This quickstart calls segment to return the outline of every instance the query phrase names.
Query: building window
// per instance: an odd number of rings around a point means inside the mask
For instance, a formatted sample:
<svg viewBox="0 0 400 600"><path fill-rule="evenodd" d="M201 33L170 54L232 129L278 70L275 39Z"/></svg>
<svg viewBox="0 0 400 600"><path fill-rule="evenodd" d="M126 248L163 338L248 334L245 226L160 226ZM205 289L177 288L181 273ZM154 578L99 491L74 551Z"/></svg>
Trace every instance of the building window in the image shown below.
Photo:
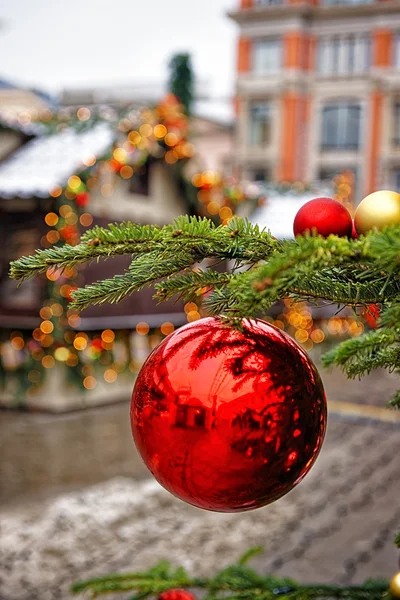
<svg viewBox="0 0 400 600"><path fill-rule="evenodd" d="M270 143L271 135L271 108L269 102L259 102L251 105L249 113L249 144L255 146L265 146Z"/></svg>
<svg viewBox="0 0 400 600"><path fill-rule="evenodd" d="M151 168L149 160L147 164L139 166L134 172L133 176L130 180L130 193L135 194L146 196L150 196L150 172Z"/></svg>
<svg viewBox="0 0 400 600"><path fill-rule="evenodd" d="M400 102L396 102L394 106L393 125L392 131L393 139L393 145L398 146L400 146Z"/></svg>
<svg viewBox="0 0 400 600"><path fill-rule="evenodd" d="M269 39L267 40L263 40L255 41L253 45L253 72L257 74L272 74L280 72L282 59L281 58L282 53L281 48L281 43L280 39Z"/></svg>
<svg viewBox="0 0 400 600"><path fill-rule="evenodd" d="M371 64L371 45L369 36L362 36L351 35L347 36L337 36L326 39L321 39L318 46L318 56L317 65L318 73L324 76L354 74L362 74L368 72Z"/></svg>
<svg viewBox="0 0 400 600"><path fill-rule="evenodd" d="M396 170L394 173L394 179L395 189L398 190L400 189L400 170Z"/></svg>
<svg viewBox="0 0 400 600"><path fill-rule="evenodd" d="M396 34L395 41L394 63L397 68L400 68L400 32Z"/></svg>
<svg viewBox="0 0 400 600"><path fill-rule="evenodd" d="M322 115L321 143L322 149L331 150L355 150L359 148L360 142L361 107L356 104L344 103L327 105L323 108Z"/></svg>
<svg viewBox="0 0 400 600"><path fill-rule="evenodd" d="M250 179L255 182L265 183L271 180L270 175L269 169L260 167L258 168L253 169L250 175Z"/></svg>

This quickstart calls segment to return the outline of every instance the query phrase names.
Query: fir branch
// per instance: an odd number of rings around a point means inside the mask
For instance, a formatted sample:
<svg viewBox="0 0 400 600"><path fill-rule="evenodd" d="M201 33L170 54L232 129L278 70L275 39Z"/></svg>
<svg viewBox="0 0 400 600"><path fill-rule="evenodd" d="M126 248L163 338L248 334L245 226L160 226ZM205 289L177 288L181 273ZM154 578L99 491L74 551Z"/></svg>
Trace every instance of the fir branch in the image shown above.
<svg viewBox="0 0 400 600"><path fill-rule="evenodd" d="M232 277L230 273L222 273L215 271L210 268L203 272L192 271L169 279L155 285L156 292L155 299L162 301L172 298L176 295L186 301L191 301L205 289L209 290L219 286L227 285Z"/></svg>
<svg viewBox="0 0 400 600"><path fill-rule="evenodd" d="M71 308L81 310L86 308L91 305L100 305L106 302L113 303L119 302L124 298L161 278L172 274L188 267L196 261L192 254L182 254L178 257L164 254L161 260L158 251L154 252L141 256L131 264L129 271L122 275L117 275L110 279L98 282L76 290L72 294L72 299Z"/></svg>
<svg viewBox="0 0 400 600"><path fill-rule="evenodd" d="M399 336L396 331L388 329L380 329L366 333L360 337L347 340L323 356L322 360L324 367L329 367L335 365L344 368L350 364L356 363L359 358L371 359L380 350L388 348L394 344L399 342Z"/></svg>
<svg viewBox="0 0 400 600"><path fill-rule="evenodd" d="M147 573L137 573L122 575L114 575L93 579L74 585L72 589L74 593L89 591L94 595L133 590L139 591L139 597L154 596L173 588L192 588L207 591L206 600L254 600L271 600L278 597L282 600L327 600L333 598L351 600L383 600L388 591L388 581L369 581L362 586L352 586L344 587L332 585L301 585L290 579L260 575L242 564L256 552L252 550L237 564L231 565L218 573L212 578L190 578L183 569L172 570L163 563L161 568L150 569Z"/></svg>
<svg viewBox="0 0 400 600"><path fill-rule="evenodd" d="M400 390L397 390L396 392L390 400L389 402L389 406L390 406L393 408L400 409Z"/></svg>

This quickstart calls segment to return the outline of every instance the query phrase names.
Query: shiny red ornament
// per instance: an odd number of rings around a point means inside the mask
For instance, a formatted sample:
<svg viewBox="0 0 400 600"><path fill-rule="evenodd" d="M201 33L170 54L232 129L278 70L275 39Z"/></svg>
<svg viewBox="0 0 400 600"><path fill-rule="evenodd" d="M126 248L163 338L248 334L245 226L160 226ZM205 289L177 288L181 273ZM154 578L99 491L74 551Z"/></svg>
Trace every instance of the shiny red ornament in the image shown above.
<svg viewBox="0 0 400 600"><path fill-rule="evenodd" d="M158 598L158 600L196 600L195 596L192 594L183 589L173 589L162 593Z"/></svg>
<svg viewBox="0 0 400 600"><path fill-rule="evenodd" d="M295 236L302 235L307 232L313 232L314 229L321 236L326 237L332 234L343 236L351 237L353 225L351 216L348 210L339 202L330 198L321 197L311 200L303 205L297 213L294 220L293 229Z"/></svg>
<svg viewBox="0 0 400 600"><path fill-rule="evenodd" d="M359 237L359 236L355 227L354 218L352 221L352 236L351 234L352 239L358 239Z"/></svg>
<svg viewBox="0 0 400 600"><path fill-rule="evenodd" d="M200 508L223 512L233 512L251 510L268 504L284 495L303 479L316 459L323 441L326 425L326 400L319 374L307 355L291 337L264 321L243 320L241 331L224 325L218 318L207 318L189 324L169 335L149 356L138 375L133 392L131 406L131 422L134 439L142 458L159 483L179 498Z"/></svg>

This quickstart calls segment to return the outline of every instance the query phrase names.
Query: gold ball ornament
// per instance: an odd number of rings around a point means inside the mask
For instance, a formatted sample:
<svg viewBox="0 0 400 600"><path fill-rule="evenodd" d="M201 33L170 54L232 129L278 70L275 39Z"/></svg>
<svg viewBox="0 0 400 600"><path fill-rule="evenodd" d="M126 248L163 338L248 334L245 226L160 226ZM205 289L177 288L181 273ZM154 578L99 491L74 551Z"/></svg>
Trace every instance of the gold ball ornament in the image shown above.
<svg viewBox="0 0 400 600"><path fill-rule="evenodd" d="M390 592L394 598L400 598L400 572L399 572L391 579L389 588Z"/></svg>
<svg viewBox="0 0 400 600"><path fill-rule="evenodd" d="M382 190L373 193L364 198L356 209L354 220L355 227L358 234L364 234L374 228L381 229L386 226L394 224L400 224L400 194L392 191Z"/></svg>

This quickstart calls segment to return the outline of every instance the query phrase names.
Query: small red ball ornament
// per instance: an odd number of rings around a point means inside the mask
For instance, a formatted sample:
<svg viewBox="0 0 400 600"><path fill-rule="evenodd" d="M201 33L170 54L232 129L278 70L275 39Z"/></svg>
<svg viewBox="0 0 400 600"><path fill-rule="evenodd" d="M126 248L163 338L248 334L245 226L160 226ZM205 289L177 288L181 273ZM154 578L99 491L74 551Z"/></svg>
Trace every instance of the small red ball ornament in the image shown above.
<svg viewBox="0 0 400 600"><path fill-rule="evenodd" d="M321 197L311 200L304 204L297 213L294 220L293 230L295 236L302 235L307 232L312 232L315 230L321 236L326 237L332 234L343 236L351 237L353 225L351 216L348 210L339 202L330 198Z"/></svg>
<svg viewBox="0 0 400 600"><path fill-rule="evenodd" d="M287 493L304 478L316 459L323 441L326 425L326 401L322 383L316 369L304 351L286 333L263 321L243 320L241 331L225 325L215 318L207 318L189 324L169 335L148 357L137 378L132 397L131 422L134 439L142 458L159 483L179 498L200 508L223 512L247 511L267 505Z"/></svg>
<svg viewBox="0 0 400 600"><path fill-rule="evenodd" d="M164 592L159 596L158 600L196 600L195 596L183 589L173 589L168 591Z"/></svg>

